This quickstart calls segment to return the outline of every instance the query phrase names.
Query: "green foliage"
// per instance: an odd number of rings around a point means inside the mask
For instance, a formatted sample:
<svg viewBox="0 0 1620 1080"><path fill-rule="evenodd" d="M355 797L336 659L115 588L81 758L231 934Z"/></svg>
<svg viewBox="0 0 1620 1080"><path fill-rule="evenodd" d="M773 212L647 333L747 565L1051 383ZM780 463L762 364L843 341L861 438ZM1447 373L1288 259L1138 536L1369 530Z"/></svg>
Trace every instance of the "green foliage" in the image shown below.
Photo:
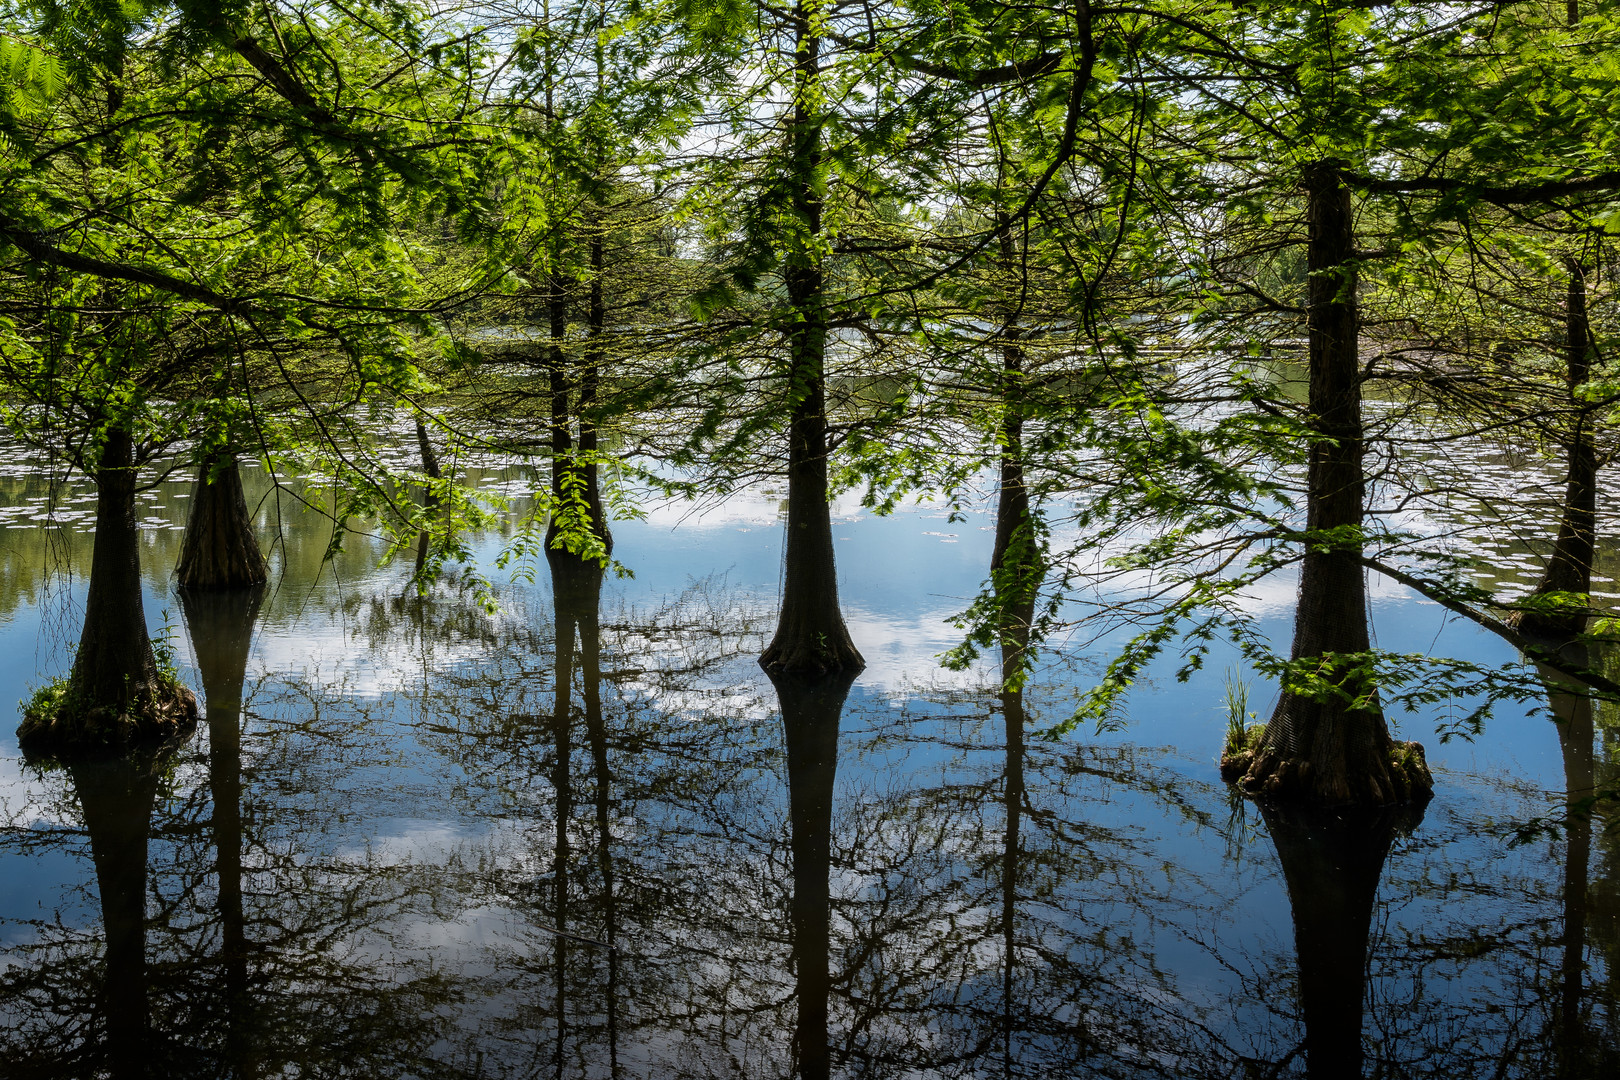
<svg viewBox="0 0 1620 1080"><path fill-rule="evenodd" d="M427 536L416 587L472 558L472 535L508 515L510 504L402 463L389 429L397 413L418 416L454 449L516 449L557 476L520 522L498 565L532 579L547 542L581 561L610 565L596 505L632 514L633 487L693 497L777 474L792 408L827 389L830 483L880 514L925 497L958 514L979 497L987 470L1017 472L1026 502L1004 557L960 614L952 668L1019 641L1006 689L1021 689L1041 648L1075 621L1073 602L1130 636L1067 723L1121 724L1128 690L1168 654L1185 680L1227 636L1256 674L1299 696L1416 709L1469 701L1453 732L1476 734L1492 702L1531 700L1535 679L1440 658L1373 651L1288 660L1259 631L1245 592L1315 551L1355 552L1407 575L1425 595L1498 624L1507 612L1599 613L1591 595L1561 589L1510 602L1477 580L1471 563L1381 514L1335 529L1302 528L1300 473L1333 439L1306 410L1291 350L1307 330L1302 175L1335 161L1353 193L1360 251L1320 275L1358 276L1369 350L1364 392L1388 408L1373 444L1385 507L1424 503L1443 485L1414 478L1412 446L1491 436L1555 456L1583 436L1606 440L1620 394L1620 316L1602 274L1615 224L1619 21L1605 4L1571 26L1559 5L1300 3L1010 9L972 0L792 10L732 0L550 5L488 30L417 3L371 0L336 7L78 0L0 10L0 424L91 471L111 430L134 435L143 465L177 448L256 451L271 470L323 477L333 557L356 528L381 530L393 556ZM1574 379L1557 333L1566 275L1592 265L1592 370ZM1257 731L1228 680L1229 743ZM478 336L509 326L518 358L491 359Z"/></svg>
<svg viewBox="0 0 1620 1080"><path fill-rule="evenodd" d="M32 123L52 105L65 88L67 80L66 68L57 56L29 42L0 31L0 161L12 159L28 148Z"/></svg>
<svg viewBox="0 0 1620 1080"><path fill-rule="evenodd" d="M48 727L55 723L58 716L76 711L77 705L70 679L64 676L45 683L34 689L28 697L18 702L25 725Z"/></svg>
<svg viewBox="0 0 1620 1080"><path fill-rule="evenodd" d="M161 614L162 622L158 632L150 639L159 680L168 683L177 683L179 679L177 653L175 647L175 636L176 628L170 609L164 608Z"/></svg>

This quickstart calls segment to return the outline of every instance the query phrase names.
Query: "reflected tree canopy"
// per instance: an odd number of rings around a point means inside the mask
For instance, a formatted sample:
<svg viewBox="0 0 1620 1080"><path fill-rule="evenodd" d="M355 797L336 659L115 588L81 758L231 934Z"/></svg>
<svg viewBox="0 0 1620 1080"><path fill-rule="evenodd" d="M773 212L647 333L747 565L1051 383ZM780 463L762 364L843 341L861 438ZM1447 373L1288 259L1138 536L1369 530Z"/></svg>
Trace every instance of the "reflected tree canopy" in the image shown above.
<svg viewBox="0 0 1620 1080"><path fill-rule="evenodd" d="M1614 783L1615 729L1585 698L1559 696L1543 733L1566 775L1553 834L1513 847L1503 825L1545 809L1541 796L1506 778L1474 782L1465 805L1435 802L1424 818L1315 816L1264 806L1237 817L1211 763L1132 743L1039 737L1064 702L1040 685L997 680L867 686L864 680L761 674L753 661L773 621L770 600L714 577L650 602L631 600L598 569L553 564L534 598L496 619L469 614L466 595L450 587L376 597L341 589L177 592L190 672L207 708L197 737L160 758L29 774L27 803L8 801L0 858L62 882L54 908L6 914L0 1061L7 1076L218 1076L782 1076L1107 1077L1605 1075L1615 1047L1615 838L1583 793ZM259 659L264 649L297 649L300 624L352 647L348 664L294 670Z"/></svg>

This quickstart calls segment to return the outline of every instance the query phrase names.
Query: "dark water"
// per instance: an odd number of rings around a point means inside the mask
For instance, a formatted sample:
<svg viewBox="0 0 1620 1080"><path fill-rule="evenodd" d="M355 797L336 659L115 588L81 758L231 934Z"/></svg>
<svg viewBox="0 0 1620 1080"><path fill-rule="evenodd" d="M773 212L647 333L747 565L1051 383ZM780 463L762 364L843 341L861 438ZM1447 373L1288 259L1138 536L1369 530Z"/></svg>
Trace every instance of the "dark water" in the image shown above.
<svg viewBox="0 0 1620 1080"><path fill-rule="evenodd" d="M325 526L288 510L273 552L279 580L263 597L184 604L169 585L187 487L171 483L147 500L148 617L174 626L182 672L208 706L197 736L168 756L44 773L20 762L8 719L0 729L0 1076L393 1077L932 1077L1613 1076L1620 1061L1618 836L1600 820L1564 828L1564 798L1620 771L1620 730L1609 716L1500 715L1476 743L1435 741L1460 707L1393 719L1429 747L1440 794L1424 813L1354 821L1277 814L1231 799L1218 778L1222 662L1180 685L1166 675L1134 694L1125 730L1045 741L1036 732L1066 715L1089 670L1080 655L1044 669L1023 700L1000 695L994 669L943 673L934 657L956 641L945 620L975 591L989 556L989 518L922 510L883 520L842 509L836 522L846 614L870 667L852 684L771 683L752 662L772 621L781 554L776 501L763 493L695 514L675 507L617 528L617 554L637 576L555 588L543 564L530 583L492 572L499 535L480 542L504 604L493 618L449 585L422 602L407 595L408 565L375 566L381 546L362 537L324 568ZM21 467L0 488L0 700L12 700L67 664L90 546L81 521L37 523L50 490ZM1379 645L1509 664L1509 651L1396 592L1374 592ZM1276 640L1289 631L1290 581L1252 600ZM1539 818L1561 826L1515 845L1515 829ZM87 509L59 491L58 511Z"/></svg>

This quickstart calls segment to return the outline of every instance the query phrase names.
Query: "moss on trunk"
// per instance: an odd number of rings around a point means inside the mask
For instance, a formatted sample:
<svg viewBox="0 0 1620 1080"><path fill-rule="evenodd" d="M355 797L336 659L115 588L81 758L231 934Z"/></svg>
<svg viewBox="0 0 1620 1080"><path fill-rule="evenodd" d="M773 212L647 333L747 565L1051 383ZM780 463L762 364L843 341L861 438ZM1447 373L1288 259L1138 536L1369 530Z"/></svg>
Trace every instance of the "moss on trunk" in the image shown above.
<svg viewBox="0 0 1620 1080"><path fill-rule="evenodd" d="M1381 806L1428 798L1433 784L1418 743L1396 744L1390 737L1370 671L1360 659L1370 651L1364 572L1360 562L1365 493L1359 330L1352 203L1334 162L1321 162L1306 170L1308 239L1309 405L1313 435L1307 471L1307 529L1317 536L1302 556L1292 660L1317 668L1310 688L1286 684L1260 744L1225 756L1221 771L1248 791L1273 799L1336 806Z"/></svg>
<svg viewBox="0 0 1620 1080"><path fill-rule="evenodd" d="M97 493L96 530L83 628L71 673L66 680L44 687L25 705L22 723L17 730L19 744L26 753L68 760L120 754L135 746L188 734L198 721L196 697L178 681L172 671L159 667L144 617L135 498L137 469L132 438L126 430L111 428L96 471Z"/></svg>

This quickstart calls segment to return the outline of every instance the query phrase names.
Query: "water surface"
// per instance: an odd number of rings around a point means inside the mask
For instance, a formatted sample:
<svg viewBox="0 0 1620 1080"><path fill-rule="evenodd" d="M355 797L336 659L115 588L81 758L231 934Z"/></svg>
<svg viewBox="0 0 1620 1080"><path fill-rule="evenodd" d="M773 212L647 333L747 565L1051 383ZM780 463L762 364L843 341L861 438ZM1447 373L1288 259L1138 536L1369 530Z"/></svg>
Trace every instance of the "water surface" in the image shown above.
<svg viewBox="0 0 1620 1080"><path fill-rule="evenodd" d="M278 575L262 598L181 599L170 581L189 487L167 482L143 497L148 619L173 627L182 673L208 707L197 736L168 756L44 772L20 761L10 720L0 725L0 1074L9 1076L698 1077L910 1077L1613 1076L1619 1062L1617 836L1597 824L1512 840L1526 821L1561 822L1567 788L1616 778L1620 729L1510 711L1473 742L1438 742L1459 706L1391 719L1428 747L1439 794L1425 812L1354 824L1258 811L1218 781L1223 656L1182 684L1165 669L1131 695L1124 729L1048 741L1035 734L1068 714L1097 657L1052 655L1023 698L1000 694L994 669L942 672L935 657L957 641L947 620L977 589L990 553L990 517L923 507L882 519L842 502L834 515L846 616L869 665L851 687L772 682L753 663L773 622L781 554L777 496L756 490L699 513L675 505L616 527L616 555L636 577L555 588L543 564L528 583L494 571L499 532L477 544L503 605L492 618L452 584L415 598L403 562L378 567L381 542L356 534L333 564L320 564L329 527L316 516L259 505ZM82 487L51 488L29 467L0 479L0 701L67 667L91 542ZM1509 665L1510 650L1409 595L1378 587L1373 606L1379 645ZM1286 641L1293 584L1280 579L1251 600L1265 632ZM522 491L521 473L474 475Z"/></svg>

